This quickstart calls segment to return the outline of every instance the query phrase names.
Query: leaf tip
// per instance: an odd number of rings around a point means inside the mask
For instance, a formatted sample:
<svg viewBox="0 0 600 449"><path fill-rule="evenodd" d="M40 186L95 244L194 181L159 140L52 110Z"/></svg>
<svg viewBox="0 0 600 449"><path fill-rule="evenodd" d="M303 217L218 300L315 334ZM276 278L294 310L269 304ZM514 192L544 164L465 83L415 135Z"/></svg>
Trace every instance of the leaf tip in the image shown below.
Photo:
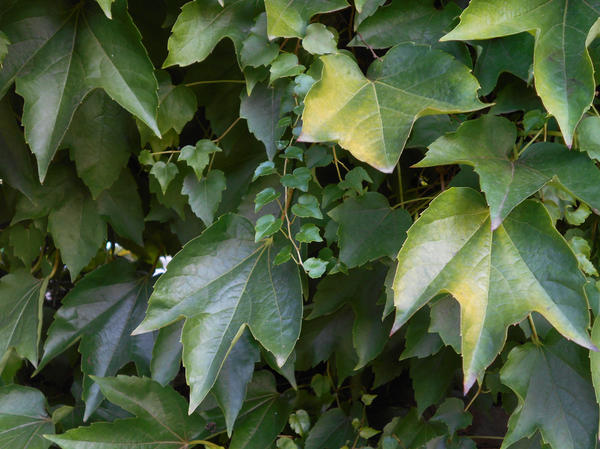
<svg viewBox="0 0 600 449"><path fill-rule="evenodd" d="M475 383L477 379L477 377L474 373L470 372L468 372L465 377L463 387L463 392L465 396L466 396Z"/></svg>

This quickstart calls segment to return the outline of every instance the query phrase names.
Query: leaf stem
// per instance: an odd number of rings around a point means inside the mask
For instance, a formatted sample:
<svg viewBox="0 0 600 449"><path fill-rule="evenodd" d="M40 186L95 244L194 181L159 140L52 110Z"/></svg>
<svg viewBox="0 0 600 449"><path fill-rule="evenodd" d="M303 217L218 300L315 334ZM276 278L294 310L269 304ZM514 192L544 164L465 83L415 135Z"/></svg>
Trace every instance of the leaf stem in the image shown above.
<svg viewBox="0 0 600 449"><path fill-rule="evenodd" d="M207 80L188 83L184 84L184 86L189 87L198 85L219 84L231 83L238 84L246 84L246 80L226 79L222 79L220 80Z"/></svg>
<svg viewBox="0 0 600 449"><path fill-rule="evenodd" d="M214 143L219 143L235 126L241 119L241 117L238 117L219 137L213 140Z"/></svg>
<svg viewBox="0 0 600 449"><path fill-rule="evenodd" d="M529 148L541 134L544 130L544 128L541 128L519 152L518 151L517 158L528 148Z"/></svg>
<svg viewBox="0 0 600 449"><path fill-rule="evenodd" d="M479 384L478 387L478 389L474 396L471 399L465 408L464 410L466 413L473 404L482 391L483 384Z"/></svg>
<svg viewBox="0 0 600 449"><path fill-rule="evenodd" d="M55 254L55 259L53 267L51 272L48 277L48 279L52 279L55 275L58 269L60 258L59 250L57 248Z"/></svg>
<svg viewBox="0 0 600 449"><path fill-rule="evenodd" d="M531 314L529 314L528 317L528 321L531 329L532 335L532 342L537 346L541 346L541 342L537 333L534 321Z"/></svg>

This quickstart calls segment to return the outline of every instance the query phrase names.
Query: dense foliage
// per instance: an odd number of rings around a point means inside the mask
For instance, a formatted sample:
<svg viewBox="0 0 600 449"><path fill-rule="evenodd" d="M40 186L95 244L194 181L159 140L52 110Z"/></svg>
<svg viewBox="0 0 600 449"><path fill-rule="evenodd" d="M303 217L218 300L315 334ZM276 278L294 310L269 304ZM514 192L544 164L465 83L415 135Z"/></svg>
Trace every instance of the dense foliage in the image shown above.
<svg viewBox="0 0 600 449"><path fill-rule="evenodd" d="M0 5L0 449L182 449L195 447L243 449L474 449L593 449L598 444L600 385L600 252L600 116L594 104L600 63L600 0L1 0Z"/></svg>

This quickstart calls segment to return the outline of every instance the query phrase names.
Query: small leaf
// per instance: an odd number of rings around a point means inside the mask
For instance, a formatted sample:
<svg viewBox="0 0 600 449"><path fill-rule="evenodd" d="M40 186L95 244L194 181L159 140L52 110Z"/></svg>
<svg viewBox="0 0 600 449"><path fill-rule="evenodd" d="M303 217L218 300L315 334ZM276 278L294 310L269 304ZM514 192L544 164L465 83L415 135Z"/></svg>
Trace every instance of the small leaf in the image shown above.
<svg viewBox="0 0 600 449"><path fill-rule="evenodd" d="M253 176L252 181L254 181L260 177L265 176L276 173L275 166L275 164L271 161L267 161L260 164L259 164L255 171Z"/></svg>
<svg viewBox="0 0 600 449"><path fill-rule="evenodd" d="M314 279L320 278L325 272L327 268L328 263L320 258L311 257L303 262L303 266L309 276Z"/></svg>
<svg viewBox="0 0 600 449"><path fill-rule="evenodd" d="M298 64L298 59L296 55L292 53L281 53L272 63L270 69L270 79L269 84L273 84L275 80L286 77L292 77L300 74L305 71L305 67Z"/></svg>
<svg viewBox="0 0 600 449"><path fill-rule="evenodd" d="M364 168L360 167L356 167L351 170L345 175L344 180L337 184L341 189L350 189L354 190L357 194L362 195L363 191L363 181L370 183L373 183L373 181Z"/></svg>
<svg viewBox="0 0 600 449"><path fill-rule="evenodd" d="M292 207L292 213L299 217L306 218L311 218L322 219L323 217L317 198L315 196L308 194L303 194L298 197L297 201Z"/></svg>
<svg viewBox="0 0 600 449"><path fill-rule="evenodd" d="M259 211L266 205L270 203L280 197L281 192L276 191L273 187L268 187L259 192L256 196L254 201L255 205L255 212Z"/></svg>
<svg viewBox="0 0 600 449"><path fill-rule="evenodd" d="M270 40L279 37L303 37L311 17L318 13L326 13L346 8L349 4L344 0L265 0L265 5L268 23L268 33Z"/></svg>
<svg viewBox="0 0 600 449"><path fill-rule="evenodd" d="M162 161L158 161L152 167L150 173L158 180L163 194L165 194L171 182L176 177L179 172L178 168L174 163L170 162L166 163Z"/></svg>
<svg viewBox="0 0 600 449"><path fill-rule="evenodd" d="M311 223L307 224L303 224L299 232L295 234L295 239L300 242L303 243L322 242L323 240L321 236L319 227Z"/></svg>
<svg viewBox="0 0 600 449"><path fill-rule="evenodd" d="M264 66L268 65L276 58L279 53L279 45L275 42L270 42L267 36L267 20L266 13L261 13L256 19L255 24L251 29L249 35L242 41L240 52L240 61L243 67L249 66L254 67Z"/></svg>
<svg viewBox="0 0 600 449"><path fill-rule="evenodd" d="M311 425L310 420L308 413L304 410L300 409L290 415L288 421L290 426L296 433L302 437L306 435L309 430Z"/></svg>
<svg viewBox="0 0 600 449"><path fill-rule="evenodd" d="M318 23L311 23L306 29L306 35L302 40L302 47L308 52L315 55L320 55L334 53L337 51L337 36L329 29L325 25Z"/></svg>
<svg viewBox="0 0 600 449"><path fill-rule="evenodd" d="M320 416L318 420L310 431L306 440L305 449L339 448L348 443L351 443L354 437L354 430L349 419L340 408L336 408L327 411Z"/></svg>
<svg viewBox="0 0 600 449"><path fill-rule="evenodd" d="M600 160L600 117L592 116L588 116L582 120L577 129L577 135L579 143L579 149L588 153L590 157L596 160Z"/></svg>
<svg viewBox="0 0 600 449"><path fill-rule="evenodd" d="M273 261L274 265L280 265L288 261L292 258L292 246L290 245L285 245L279 252L275 257Z"/></svg>
<svg viewBox="0 0 600 449"><path fill-rule="evenodd" d="M286 187L291 188L298 189L304 192L308 192L308 184L312 177L311 171L305 167L300 167L295 169L294 169L293 173L284 175L281 179L281 184Z"/></svg>
<svg viewBox="0 0 600 449"><path fill-rule="evenodd" d="M225 174L220 170L212 169L207 176L198 181L198 178L194 175L189 175L185 178L183 183L182 194L189 196L189 204L194 214L200 218L206 226L210 226L214 221L215 215L222 199L222 193L227 189Z"/></svg>
<svg viewBox="0 0 600 449"><path fill-rule="evenodd" d="M269 214L261 217L257 220L255 227L256 234L255 237L255 242L257 242L276 233L281 227L283 223L282 219L276 219L273 215Z"/></svg>
<svg viewBox="0 0 600 449"><path fill-rule="evenodd" d="M457 430L465 429L471 425L473 418L471 414L464 410L465 406L464 402L460 399L456 398L448 398L438 407L434 416L430 419L433 421L443 422L448 428L451 435L455 434Z"/></svg>

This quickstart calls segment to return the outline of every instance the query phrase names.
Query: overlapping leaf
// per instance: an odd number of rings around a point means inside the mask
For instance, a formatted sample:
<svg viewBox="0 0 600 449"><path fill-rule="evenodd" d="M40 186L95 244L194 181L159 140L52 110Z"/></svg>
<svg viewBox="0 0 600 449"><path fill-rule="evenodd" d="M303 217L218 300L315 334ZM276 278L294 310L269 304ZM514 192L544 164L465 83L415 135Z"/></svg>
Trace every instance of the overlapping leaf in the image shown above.
<svg viewBox="0 0 600 449"><path fill-rule="evenodd" d="M466 188L451 188L434 200L408 233L408 237L398 256L398 266L394 283L394 300L396 311L395 331L437 293L444 291L452 294L461 303L461 325L464 383L465 391L469 390L502 348L505 340L507 327L520 321L533 311L539 312L566 337L585 347L594 348L586 331L589 325L586 296L582 288L586 280L579 270L576 258L560 234L556 231L546 210L540 203L529 201L518 206L495 231L491 232L490 215L482 196L474 190Z"/></svg>
<svg viewBox="0 0 600 449"><path fill-rule="evenodd" d="M70 9L61 2L51 4L38 0L27 0L3 13L1 26L13 43L9 48L0 83L3 91L16 79L16 90L25 100L22 118L28 143L38 160L39 179L44 179L50 162L60 145L78 106L88 93L95 88L102 88L118 103L149 126L155 133L159 134L155 118L158 100L156 95L157 85L152 66L141 43L139 34L127 12L126 1L119 0L113 7L113 20L106 18L95 3L90 3ZM37 25L40 21L48 27L41 31L35 31L41 27Z"/></svg>
<svg viewBox="0 0 600 449"><path fill-rule="evenodd" d="M206 422L199 416L195 414L187 416L187 401L170 387L164 387L151 379L125 376L119 376L115 378L93 378L109 401L133 414L134 418L117 420L111 423L95 423L87 427L80 427L59 435L47 436L49 440L57 444L63 449L105 449L120 446L129 448L156 447L167 449L186 449L191 447L190 442L206 433Z"/></svg>
<svg viewBox="0 0 600 449"><path fill-rule="evenodd" d="M58 310L48 331L48 336L44 345L44 352L39 369L43 368L50 361L70 346L81 340L79 351L82 355L81 367L84 374L82 396L86 403L84 420L88 418L96 409L102 400L99 386L92 381L89 375L104 376L114 376L121 367L131 361L135 362L140 372L144 374L149 372L149 360L154 337L150 334L131 337L131 332L142 321L150 292L150 286L148 277L136 275L135 266L121 259L114 262L102 266L82 279L62 301L62 307Z"/></svg>
<svg viewBox="0 0 600 449"><path fill-rule="evenodd" d="M38 360L38 349L42 323L42 306L47 285L47 281L34 278L25 270L13 272L0 278L0 315L2 319L0 323L0 358L4 357L7 351L14 347L18 355L27 359L36 367Z"/></svg>
<svg viewBox="0 0 600 449"><path fill-rule="evenodd" d="M571 151L563 145L551 143L540 143L531 145L515 160L513 155L517 131L515 125L507 119L490 115L486 115L478 119L463 123L457 132L441 137L432 144L425 158L415 166L424 167L448 164L468 164L473 166L480 177L481 188L485 194L490 208L492 229L496 229L514 208L531 195L537 192L552 179L556 179L572 194L600 212L600 172L595 165L585 154L575 151Z"/></svg>
<svg viewBox="0 0 600 449"><path fill-rule="evenodd" d="M556 117L567 144L571 145L575 128L585 112L590 106L594 97L595 86L592 63L586 48L596 32L593 28L600 15L600 0L510 0L499 2L492 0L474 0L461 15L461 23L451 32L445 36L442 40L460 40L487 39L515 34L526 31L535 31L536 38L533 69L535 76L536 88L547 110Z"/></svg>
<svg viewBox="0 0 600 449"><path fill-rule="evenodd" d="M344 54L328 55L321 58L323 68L321 80L313 86L306 97L302 133L299 140L308 142L327 141L336 141L359 159L386 173L391 172L397 163L415 120L420 116L476 110L486 106L477 99L478 84L467 68L448 54L425 46L403 44L392 48L385 56L372 63L366 78L352 58ZM436 66L436 72L425 78L422 73L430 73L429 68Z"/></svg>
<svg viewBox="0 0 600 449"><path fill-rule="evenodd" d="M540 431L542 438L554 448L575 449L592 449L596 447L598 412L591 383L586 352L553 333L543 346L537 347L530 343L513 349L501 372L502 381L516 393L520 403L509 419L507 434L502 444L502 449L508 448L521 439L532 436L536 430Z"/></svg>
<svg viewBox="0 0 600 449"><path fill-rule="evenodd" d="M54 425L46 412L45 397L41 392L35 389L18 385L0 386L0 447L14 449L47 449L51 443L44 439L43 435L54 433Z"/></svg>
<svg viewBox="0 0 600 449"><path fill-rule="evenodd" d="M317 13L325 13L335 11L349 6L346 0L265 0L265 6L267 14L268 32L269 38L273 39L277 37L303 37L310 18Z"/></svg>
<svg viewBox="0 0 600 449"><path fill-rule="evenodd" d="M301 290L297 267L292 262L273 267L272 262L277 252L270 242L254 243L254 226L244 218L234 215L225 215L200 236L190 242L170 262L167 272L157 282L150 301L146 317L135 333L142 333L157 329L185 317L182 337L183 345L183 362L186 369L186 377L191 389L190 410L194 410L213 386L230 349L246 326L263 346L275 355L280 366L284 364L292 350L299 335L302 310Z"/></svg>

